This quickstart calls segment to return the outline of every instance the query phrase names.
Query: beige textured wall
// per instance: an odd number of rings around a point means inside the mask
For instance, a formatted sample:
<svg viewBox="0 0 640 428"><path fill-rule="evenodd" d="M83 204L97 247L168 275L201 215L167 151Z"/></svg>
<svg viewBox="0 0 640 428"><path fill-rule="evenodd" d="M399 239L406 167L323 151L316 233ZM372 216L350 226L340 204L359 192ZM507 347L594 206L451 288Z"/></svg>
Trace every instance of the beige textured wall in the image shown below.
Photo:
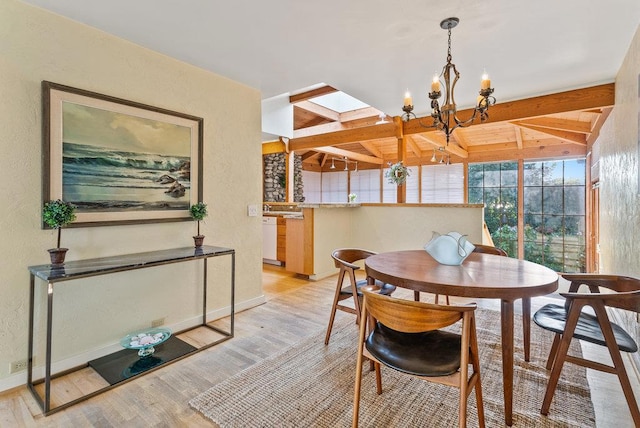
<svg viewBox="0 0 640 428"><path fill-rule="evenodd" d="M599 138L600 154L600 179L601 185L600 224L601 272L627 275L640 277L640 240L640 199L638 157L640 147L638 122L640 121L639 83L640 67L640 27L639 27L616 78L616 97L615 106L610 117L603 127ZM633 314L625 313L625 324L636 333L634 337L640 337L640 327Z"/></svg>
<svg viewBox="0 0 640 428"><path fill-rule="evenodd" d="M421 249L432 237L433 230L442 234L454 231L467 235L469 241L476 243L482 242L483 208L465 207L389 206L364 206L355 208L315 208L314 213L314 273L311 279L321 279L337 272L330 255L335 248L350 247L363 248L378 252L412 249Z"/></svg>
<svg viewBox="0 0 640 428"><path fill-rule="evenodd" d="M262 204L261 175L260 93L256 90L15 0L3 0L0 4L0 147L2 194L0 215L0 389L19 380L24 383L26 375L9 376L10 362L26 358L29 297L29 278L27 266L48 263L47 248L55 247L55 235L50 231L41 229L41 81L46 80L193 115L204 118L204 200L209 204L210 214L201 227L207 244L231 247L237 250L236 303L248 305L261 301L261 218L247 216L247 204ZM198 281L202 276L200 264L182 263L163 267L70 282L55 287L54 332L56 339L54 354L57 359L68 359L89 349L97 349L116 340L131 329L148 327L151 320L165 317L169 325L193 318L200 311ZM195 222L68 229L63 231L63 245L70 248L67 258L71 260L194 245ZM209 279L212 309L228 307L229 263L221 259L210 264Z"/></svg>

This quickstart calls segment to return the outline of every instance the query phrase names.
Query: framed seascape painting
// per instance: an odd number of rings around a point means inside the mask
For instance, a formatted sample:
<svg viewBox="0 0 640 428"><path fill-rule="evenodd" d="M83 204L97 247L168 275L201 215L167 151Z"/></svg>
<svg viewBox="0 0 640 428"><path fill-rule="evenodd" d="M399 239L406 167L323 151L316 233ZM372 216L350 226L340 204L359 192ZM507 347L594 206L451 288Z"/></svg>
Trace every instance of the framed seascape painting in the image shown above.
<svg viewBox="0 0 640 428"><path fill-rule="evenodd" d="M77 220L69 226L95 226L190 220L189 207L202 199L202 167L203 119L188 115L50 82L43 81L43 146L44 162L43 185L43 202L59 199L75 204Z"/></svg>

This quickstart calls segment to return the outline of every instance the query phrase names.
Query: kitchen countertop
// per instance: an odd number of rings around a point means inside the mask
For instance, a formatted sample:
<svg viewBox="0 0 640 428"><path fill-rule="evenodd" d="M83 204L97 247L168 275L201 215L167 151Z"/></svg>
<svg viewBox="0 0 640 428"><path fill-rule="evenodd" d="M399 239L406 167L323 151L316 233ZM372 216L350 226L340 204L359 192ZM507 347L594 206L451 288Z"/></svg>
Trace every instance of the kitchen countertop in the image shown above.
<svg viewBox="0 0 640 428"><path fill-rule="evenodd" d="M362 204L355 202L357 203L299 203L298 206L300 208L351 208L360 207Z"/></svg>
<svg viewBox="0 0 640 428"><path fill-rule="evenodd" d="M263 211L263 216L301 216L304 214L300 211Z"/></svg>

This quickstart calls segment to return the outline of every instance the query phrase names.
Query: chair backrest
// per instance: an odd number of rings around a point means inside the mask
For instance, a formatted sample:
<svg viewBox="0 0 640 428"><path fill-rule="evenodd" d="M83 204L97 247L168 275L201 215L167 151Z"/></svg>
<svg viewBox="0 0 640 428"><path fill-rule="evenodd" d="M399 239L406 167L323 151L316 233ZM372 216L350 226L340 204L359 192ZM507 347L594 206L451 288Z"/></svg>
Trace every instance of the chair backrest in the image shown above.
<svg viewBox="0 0 640 428"><path fill-rule="evenodd" d="M360 266L354 264L354 262L365 259L372 255L375 255L376 253L372 251L362 249L350 248L341 248L333 251L331 256L334 259L335 267L340 268L344 266L355 270L360 268Z"/></svg>
<svg viewBox="0 0 640 428"><path fill-rule="evenodd" d="M587 274L561 274L563 278L571 282L569 290L569 294L578 292L581 285L586 285L592 293L598 293L598 296L606 306L618 308L640 313L640 279L625 276L613 275ZM600 287L617 292L612 294L600 293ZM564 295L567 293L560 293Z"/></svg>
<svg viewBox="0 0 640 428"><path fill-rule="evenodd" d="M491 246L480 244L472 244L476 247L475 248L472 252L491 254L503 256L508 256L506 252L503 250L499 248Z"/></svg>
<svg viewBox="0 0 640 428"><path fill-rule="evenodd" d="M440 329L455 323L461 319L465 312L473 312L476 308L475 304L456 306L447 305L445 306L390 297L372 292L363 287L362 291L364 295L363 312L368 314L387 327L400 332L413 333Z"/></svg>

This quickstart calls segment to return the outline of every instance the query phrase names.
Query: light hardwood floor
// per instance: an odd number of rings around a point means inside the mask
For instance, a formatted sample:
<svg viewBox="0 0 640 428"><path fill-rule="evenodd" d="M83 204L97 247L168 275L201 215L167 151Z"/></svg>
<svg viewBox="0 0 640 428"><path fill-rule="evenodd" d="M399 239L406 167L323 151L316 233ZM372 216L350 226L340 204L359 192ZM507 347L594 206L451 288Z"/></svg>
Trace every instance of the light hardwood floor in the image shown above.
<svg viewBox="0 0 640 428"><path fill-rule="evenodd" d="M38 406L25 386L0 394L0 427L210 427L214 425L188 406L188 400L219 382L313 334L324 334L332 301L336 276L314 283L288 273L279 267L264 265L263 282L266 304L237 314L235 338L153 372L47 417L43 417ZM598 427L633 427L619 384L613 375L600 374L590 377ZM499 310L498 301L486 300L477 303L481 306ZM533 310L547 302L547 297L533 300ZM640 389L635 378L634 392L640 398ZM337 317L354 317L348 314L338 311ZM405 290L398 290L409 298L413 296Z"/></svg>

